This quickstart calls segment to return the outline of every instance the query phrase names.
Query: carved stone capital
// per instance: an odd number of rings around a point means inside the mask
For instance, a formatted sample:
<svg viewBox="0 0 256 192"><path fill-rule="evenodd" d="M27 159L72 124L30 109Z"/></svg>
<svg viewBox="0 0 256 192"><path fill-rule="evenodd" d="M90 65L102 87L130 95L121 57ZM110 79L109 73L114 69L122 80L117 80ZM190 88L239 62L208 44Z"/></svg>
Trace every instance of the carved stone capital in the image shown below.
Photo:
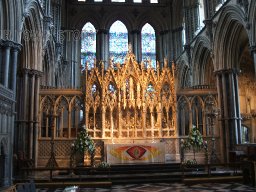
<svg viewBox="0 0 256 192"><path fill-rule="evenodd" d="M164 30L159 32L160 35L164 35L169 33L169 30Z"/></svg>
<svg viewBox="0 0 256 192"><path fill-rule="evenodd" d="M105 29L101 29L97 30L97 33L100 34L108 34L109 32L109 30Z"/></svg>
<svg viewBox="0 0 256 192"><path fill-rule="evenodd" d="M48 23L52 22L52 17L48 16L44 16L43 19L44 22L50 22Z"/></svg>
<svg viewBox="0 0 256 192"><path fill-rule="evenodd" d="M215 75L224 74L228 74L232 73L235 74L239 74L240 73L238 69L222 69L215 71Z"/></svg>
<svg viewBox="0 0 256 192"><path fill-rule="evenodd" d="M182 26L179 27L172 30L172 33L179 32L180 32L185 28Z"/></svg>
<svg viewBox="0 0 256 192"><path fill-rule="evenodd" d="M133 30L132 29L131 34L140 34L140 30Z"/></svg>
<svg viewBox="0 0 256 192"><path fill-rule="evenodd" d="M250 45L250 49L251 53L256 53L256 45L252 45L251 47Z"/></svg>
<svg viewBox="0 0 256 192"><path fill-rule="evenodd" d="M9 40L0 40L0 46L3 48L10 48L15 51L20 51L22 47L22 45L13 41Z"/></svg>

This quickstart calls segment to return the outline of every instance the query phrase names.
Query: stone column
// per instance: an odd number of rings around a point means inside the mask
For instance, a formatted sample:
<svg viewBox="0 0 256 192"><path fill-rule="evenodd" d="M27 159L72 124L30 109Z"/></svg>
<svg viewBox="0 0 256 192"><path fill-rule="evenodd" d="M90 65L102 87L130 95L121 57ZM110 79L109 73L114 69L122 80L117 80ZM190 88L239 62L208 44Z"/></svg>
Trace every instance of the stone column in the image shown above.
<svg viewBox="0 0 256 192"><path fill-rule="evenodd" d="M33 128L33 136L34 134L33 141L33 147L34 145L33 152L33 158L35 162L35 167L37 166L38 146L38 136L39 118L38 114L39 110L39 96L40 82L40 78L42 74L39 72L35 75L35 79L34 96L34 114L33 121L34 119Z"/></svg>
<svg viewBox="0 0 256 192"><path fill-rule="evenodd" d="M122 118L122 114L121 110L120 101L118 103L118 109L117 107L118 112L117 117L118 115L118 127L117 125L118 131L118 136L120 139L121 135L121 124L122 120L121 122ZM119 93L119 97L120 99L120 95Z"/></svg>
<svg viewBox="0 0 256 192"><path fill-rule="evenodd" d="M104 106L102 106L102 137L104 140L105 136L105 118L106 110Z"/></svg>
<svg viewBox="0 0 256 192"><path fill-rule="evenodd" d="M251 55L253 56L254 66L254 71L256 76L256 45L254 45L250 47L251 53Z"/></svg>
<svg viewBox="0 0 256 192"><path fill-rule="evenodd" d="M169 40L168 39L168 35L169 31L167 30L163 30L165 31L161 31L159 34L159 53L157 54L158 56L158 60L159 60L161 64L161 68L163 68L163 62L165 58L168 59L168 44Z"/></svg>
<svg viewBox="0 0 256 192"><path fill-rule="evenodd" d="M150 114L151 126L151 136L154 140L154 118L153 114L154 110L150 110Z"/></svg>
<svg viewBox="0 0 256 192"><path fill-rule="evenodd" d="M227 80L226 76L225 71L222 71L220 77L221 75L221 90L222 90L220 94L221 94L222 99L221 103L221 107L223 107L222 122L224 127L223 128L224 133L225 137L225 143L224 145L225 147L226 161L228 161L229 157L230 144L231 142L229 130L228 121L228 113L227 96L227 84L226 80Z"/></svg>
<svg viewBox="0 0 256 192"><path fill-rule="evenodd" d="M113 109L110 109L110 125L111 137L113 140L113 131L114 133L113 126L114 126L113 123Z"/></svg>
<svg viewBox="0 0 256 192"><path fill-rule="evenodd" d="M14 92L15 94L16 92L16 85L17 69L17 64L18 54L21 49L21 45L20 44L16 44L11 50L12 60L12 69L13 69L12 73L11 84L11 88Z"/></svg>
<svg viewBox="0 0 256 192"><path fill-rule="evenodd" d="M145 106L145 104L144 102L142 109L142 123L143 133L143 137L146 138L146 123L147 109L143 106Z"/></svg>
<svg viewBox="0 0 256 192"><path fill-rule="evenodd" d="M239 93L238 76L238 71L235 71L233 75L233 78L234 82L233 80L234 87L235 101L236 113L235 115L237 127L237 132L239 136L238 140L238 144L241 144L242 141L240 136L241 134L241 123L242 117L241 119L240 104Z"/></svg>
<svg viewBox="0 0 256 192"><path fill-rule="evenodd" d="M103 59L105 66L104 68L107 69L109 65L109 62L108 64L110 56L109 53L109 32L108 30L104 30L104 59Z"/></svg>
<svg viewBox="0 0 256 192"><path fill-rule="evenodd" d="M224 161L228 161L229 159L229 154L228 154L230 150L233 150L235 145L241 143L240 133L241 125L239 98L237 78L237 71L231 69L229 70L221 70L216 72L217 76L218 89L219 99L219 104L221 108L221 135L224 141L223 146Z"/></svg>
<svg viewBox="0 0 256 192"><path fill-rule="evenodd" d="M189 109L189 132L192 130L193 126L193 121L191 120L193 120L192 116L193 117L192 109Z"/></svg>
<svg viewBox="0 0 256 192"><path fill-rule="evenodd" d="M2 62L3 68L3 83L4 87L8 88L8 83L9 73L10 57L10 51L12 46L12 42L10 41L1 41L0 43L1 43L3 53L2 53L3 55L2 59L4 60L2 60L3 64Z"/></svg>
<svg viewBox="0 0 256 192"><path fill-rule="evenodd" d="M3 69L3 50L2 45L0 40L0 84L3 84L3 72L4 74Z"/></svg>
<svg viewBox="0 0 256 192"><path fill-rule="evenodd" d="M104 67L106 68L108 67L107 63L109 58L108 55L108 30L103 29L99 29L97 32L96 45L96 56L97 60L103 61L104 63Z"/></svg>
<svg viewBox="0 0 256 192"><path fill-rule="evenodd" d="M162 114L163 116L162 111L161 103L158 103L157 113L157 117L159 125L158 132L159 130L159 137L162 137Z"/></svg>
<svg viewBox="0 0 256 192"><path fill-rule="evenodd" d="M17 97L17 102L21 103L21 113L19 114L21 122L21 139L19 140L20 144L18 144L20 148L20 150L26 153L29 151L27 151L28 145L28 139L29 139L27 135L28 134L27 119L28 121L27 105L27 101L29 97L28 92L28 72L30 72L26 69L25 68L22 72L22 81L21 94L18 99Z"/></svg>
<svg viewBox="0 0 256 192"><path fill-rule="evenodd" d="M72 111L68 110L68 138L72 137L71 136L71 125L72 127L71 122Z"/></svg>
<svg viewBox="0 0 256 192"><path fill-rule="evenodd" d="M139 40L140 32L139 30L135 30L131 31L131 36L129 40L131 42L133 51L134 54L136 59L139 61L139 51L140 49L138 47L140 44Z"/></svg>
<svg viewBox="0 0 256 192"><path fill-rule="evenodd" d="M205 110L206 109L202 109L202 116L203 130L203 136L207 136L206 131L206 123L208 122L205 121L207 116L206 117Z"/></svg>
<svg viewBox="0 0 256 192"><path fill-rule="evenodd" d="M28 124L29 142L29 149L28 151L29 155L29 159L32 159L33 155L33 143L34 137L33 133L34 133L33 127L34 113L34 95L35 89L34 91L35 85L35 76L33 71L31 70L29 73L29 82L30 86L28 88L28 94L30 99L29 106L28 114L29 112L28 119Z"/></svg>

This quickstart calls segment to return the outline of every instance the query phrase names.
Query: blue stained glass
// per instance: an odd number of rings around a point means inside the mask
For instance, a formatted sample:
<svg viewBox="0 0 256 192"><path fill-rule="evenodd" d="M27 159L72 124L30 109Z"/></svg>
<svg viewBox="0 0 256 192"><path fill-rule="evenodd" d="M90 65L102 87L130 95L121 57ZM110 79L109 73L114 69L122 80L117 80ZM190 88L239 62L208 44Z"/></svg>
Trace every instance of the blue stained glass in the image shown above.
<svg viewBox="0 0 256 192"><path fill-rule="evenodd" d="M144 62L150 59L151 60L151 64L153 68L156 68L156 42L155 31L151 25L147 23L143 26L143 27L141 31L141 35L142 51L142 59Z"/></svg>
<svg viewBox="0 0 256 192"><path fill-rule="evenodd" d="M88 69L91 69L94 65L94 60L96 57L96 31L93 25L89 22L85 24L82 30L81 43L81 64L84 69L87 61L88 63Z"/></svg>
<svg viewBox="0 0 256 192"><path fill-rule="evenodd" d="M128 32L126 27L122 22L118 20L119 21L114 22L110 28L109 33L109 48L110 58L112 58L114 63L120 62L122 65L125 55L127 54L128 48Z"/></svg>

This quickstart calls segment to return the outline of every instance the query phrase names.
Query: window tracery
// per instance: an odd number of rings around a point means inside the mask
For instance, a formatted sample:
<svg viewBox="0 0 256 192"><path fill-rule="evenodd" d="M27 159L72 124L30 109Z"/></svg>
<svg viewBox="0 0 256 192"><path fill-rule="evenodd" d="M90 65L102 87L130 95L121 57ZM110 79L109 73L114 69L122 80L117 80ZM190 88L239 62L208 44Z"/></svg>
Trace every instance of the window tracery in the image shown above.
<svg viewBox="0 0 256 192"><path fill-rule="evenodd" d="M147 23L142 27L141 34L141 38L142 56L142 61L146 62L147 63L147 67L154 67L152 68L156 69L156 37L154 28L149 24ZM150 63L149 61L150 59Z"/></svg>
<svg viewBox="0 0 256 192"><path fill-rule="evenodd" d="M114 22L110 28L109 33L109 49L110 57L113 63L118 63L118 61L121 65L123 63L123 59L125 56L127 52L128 48L128 32L126 27L121 21L117 20L118 21Z"/></svg>
<svg viewBox="0 0 256 192"><path fill-rule="evenodd" d="M94 61L96 57L96 30L94 26L89 22L85 24L82 30L81 37L81 65L84 70L87 64L88 69L92 69L90 68L94 67Z"/></svg>

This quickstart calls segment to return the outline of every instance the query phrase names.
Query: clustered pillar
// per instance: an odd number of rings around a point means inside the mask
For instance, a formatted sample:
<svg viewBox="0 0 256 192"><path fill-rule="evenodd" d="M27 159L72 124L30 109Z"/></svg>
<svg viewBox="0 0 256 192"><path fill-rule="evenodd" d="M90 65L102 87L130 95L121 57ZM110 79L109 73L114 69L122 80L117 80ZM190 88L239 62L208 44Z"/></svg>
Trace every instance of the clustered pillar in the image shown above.
<svg viewBox="0 0 256 192"><path fill-rule="evenodd" d="M222 127L221 133L224 139L223 140L223 147L224 155L226 155L224 160L227 161L229 158L229 154L228 156L229 151L234 150L234 146L237 144L241 144L241 135L240 137L241 123L240 111L239 100L238 84L237 75L237 71L235 70L229 69L231 70L221 70L216 72L217 78L219 98L219 103L221 107L222 105L221 112L221 129Z"/></svg>
<svg viewBox="0 0 256 192"><path fill-rule="evenodd" d="M15 92L16 86L16 76L17 64L17 60L18 54L21 49L21 45L12 41L6 40L0 40L0 82L5 88L10 89Z"/></svg>
<svg viewBox="0 0 256 192"><path fill-rule="evenodd" d="M26 69L26 68L19 71L18 75L18 79L17 84L18 82L17 99L17 103L19 104L17 107L17 117L16 124L17 122L16 131L16 140L17 142L15 148L15 152L19 154L20 153L24 154L24 158L33 159L35 160L36 152L36 141L38 133L38 115L39 105L38 107L39 101L39 92L40 80L41 72L33 69Z"/></svg>

